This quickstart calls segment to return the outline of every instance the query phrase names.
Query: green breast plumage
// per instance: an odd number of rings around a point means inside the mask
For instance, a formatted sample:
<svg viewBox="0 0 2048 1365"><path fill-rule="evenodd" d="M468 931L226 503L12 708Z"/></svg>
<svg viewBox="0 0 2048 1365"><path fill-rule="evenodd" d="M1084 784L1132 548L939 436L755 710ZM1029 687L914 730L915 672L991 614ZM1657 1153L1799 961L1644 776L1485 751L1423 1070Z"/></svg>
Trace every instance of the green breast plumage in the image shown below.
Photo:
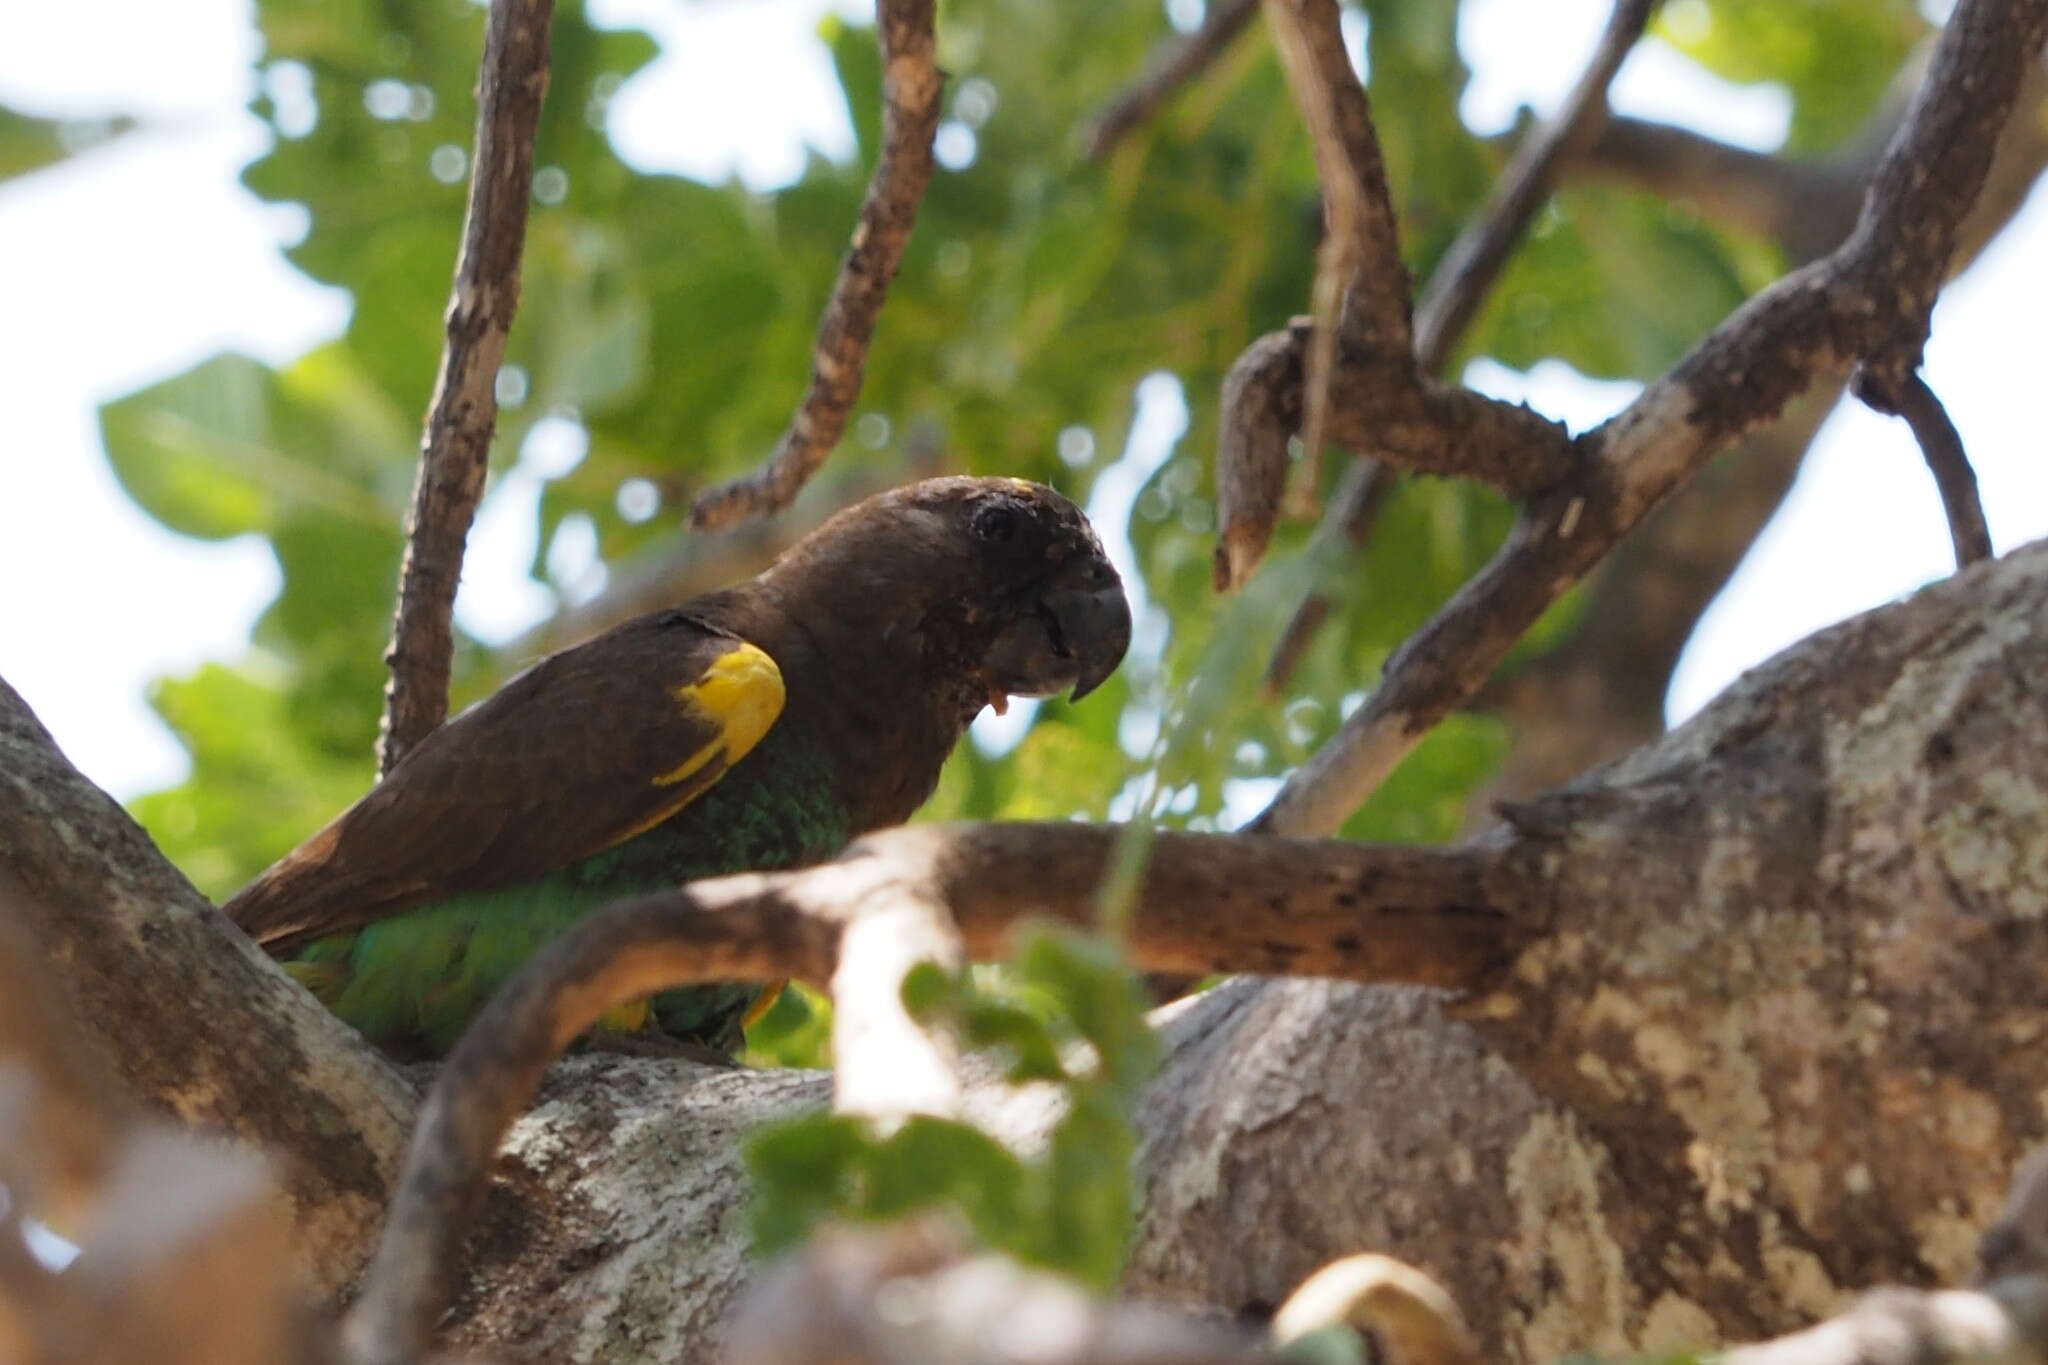
<svg viewBox="0 0 2048 1365"><path fill-rule="evenodd" d="M777 729L707 792L669 820L629 840L523 884L443 899L355 931L311 943L301 954L293 972L341 1016L382 1046L405 1052L444 1053L480 1006L543 945L584 915L614 900L724 873L800 866L832 856L849 841L848 820L827 764L797 736ZM683 988L656 998L654 1012L664 1033L728 1052L738 1045L739 1021L758 993L757 986L713 986Z"/></svg>

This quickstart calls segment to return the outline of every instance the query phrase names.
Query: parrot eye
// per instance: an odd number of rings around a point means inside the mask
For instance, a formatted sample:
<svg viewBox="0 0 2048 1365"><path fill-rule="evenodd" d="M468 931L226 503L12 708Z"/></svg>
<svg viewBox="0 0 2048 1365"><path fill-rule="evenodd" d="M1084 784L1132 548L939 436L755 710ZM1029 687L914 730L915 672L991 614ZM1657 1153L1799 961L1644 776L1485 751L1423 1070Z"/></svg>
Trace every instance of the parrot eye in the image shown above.
<svg viewBox="0 0 2048 1365"><path fill-rule="evenodd" d="M1017 516L1011 509L1000 506L985 506L975 511L970 524L972 533L977 539L998 543L1008 542L1014 537L1017 527Z"/></svg>

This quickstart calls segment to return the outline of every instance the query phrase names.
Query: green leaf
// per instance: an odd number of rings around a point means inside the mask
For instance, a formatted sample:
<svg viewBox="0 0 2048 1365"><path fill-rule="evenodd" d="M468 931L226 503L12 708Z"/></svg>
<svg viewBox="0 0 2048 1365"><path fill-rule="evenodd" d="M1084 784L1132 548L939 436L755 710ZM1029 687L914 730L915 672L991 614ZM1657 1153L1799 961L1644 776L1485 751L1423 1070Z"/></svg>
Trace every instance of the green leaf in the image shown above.
<svg viewBox="0 0 2048 1365"><path fill-rule="evenodd" d="M773 1255L798 1243L822 1217L846 1211L855 1200L855 1172L870 1143L861 1123L847 1116L816 1114L762 1126L749 1136L742 1149L743 1160L758 1190L749 1210L752 1236L757 1254Z"/></svg>
<svg viewBox="0 0 2048 1365"><path fill-rule="evenodd" d="M1657 24L1656 33L1731 82L1780 82L1793 95L1793 119L1785 150L1796 156L1836 150L1863 125L1877 106L1898 67L1927 32L1927 23L1912 0L1805 0L1793 6L1770 0L1696 0L1668 8Z"/></svg>

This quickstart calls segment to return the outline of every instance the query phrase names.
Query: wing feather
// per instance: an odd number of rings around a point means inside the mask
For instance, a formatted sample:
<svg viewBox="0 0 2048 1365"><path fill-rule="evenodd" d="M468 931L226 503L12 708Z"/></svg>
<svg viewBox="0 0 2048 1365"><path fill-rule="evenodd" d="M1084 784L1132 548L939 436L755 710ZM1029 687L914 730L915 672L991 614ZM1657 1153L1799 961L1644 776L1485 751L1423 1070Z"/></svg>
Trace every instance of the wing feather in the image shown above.
<svg viewBox="0 0 2048 1365"><path fill-rule="evenodd" d="M543 661L432 734L370 793L221 907L251 936L276 954L453 894L513 885L541 876L661 824L714 784L768 733L783 709L784 686L779 667L762 649L680 611L640 619Z"/></svg>

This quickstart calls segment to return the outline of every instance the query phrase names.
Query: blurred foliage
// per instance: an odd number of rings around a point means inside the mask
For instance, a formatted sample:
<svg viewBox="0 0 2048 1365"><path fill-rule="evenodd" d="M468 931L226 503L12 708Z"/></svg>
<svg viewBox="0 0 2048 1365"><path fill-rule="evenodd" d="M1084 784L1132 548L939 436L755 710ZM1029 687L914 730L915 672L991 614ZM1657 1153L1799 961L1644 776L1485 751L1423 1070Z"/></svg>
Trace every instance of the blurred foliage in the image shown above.
<svg viewBox="0 0 2048 1365"><path fill-rule="evenodd" d="M1705 66L1733 82L1780 82L1793 97L1793 115L1785 150L1801 156L1825 152L1852 138L1876 107L1904 59L1930 29L1915 0L1682 0L1664 7L1656 31Z"/></svg>
<svg viewBox="0 0 2048 1365"><path fill-rule="evenodd" d="M757 1252L768 1256L796 1244L823 1219L896 1217L923 1210L952 1209L990 1246L1107 1292L1116 1284L1124 1262L1135 1206L1136 1132L1132 1117L1138 1090L1158 1064L1158 1043L1145 1020L1147 1000L1115 953L1096 941L1065 931L1043 931L1025 940L1006 974L952 975L928 963L913 970L903 984L903 1000L919 1023L950 1027L965 1045L997 1054L1010 1084L1050 1083L1062 1089L1062 1115L1039 1153L1024 1158L970 1124L917 1115L884 1137L853 1116L818 1114L763 1126L747 1141L746 1162L756 1184L752 1221Z"/></svg>
<svg viewBox="0 0 2048 1365"><path fill-rule="evenodd" d="M133 127L133 120L123 117L58 120L44 119L0 105L0 182L54 165L79 152L85 151Z"/></svg>
<svg viewBox="0 0 2048 1365"><path fill-rule="evenodd" d="M1048 5L1039 0L958 0L940 16L950 141L973 151L937 176L877 335L859 416L838 459L904 475L926 464L1044 479L1095 505L1110 539L1128 538L1142 571L1139 642L1124 670L1085 705L1044 704L1020 742L999 756L965 744L926 813L931 817L1142 817L1199 828L1236 824L1358 704L1386 656L1486 559L1508 526L1509 510L1486 492L1431 479L1405 482L1361 558L1314 546L1306 526L1284 528L1271 565L1233 602L1212 597L1210 457L1221 375L1247 342L1306 306L1318 201L1309 148L1266 40L1257 30L1100 165L1078 160L1078 132L1171 32L1159 4ZM284 573L247 656L162 685L157 705L193 753L191 779L136 806L162 844L213 895L233 890L367 784L403 520L462 214L483 10L472 0L262 0L257 111L276 136L244 176L256 195L307 211L291 261L355 300L344 333L283 369L226 354L106 407L103 426L112 466L135 501L167 525L194 537L265 536ZM609 101L657 55L648 35L594 28L579 2L558 6L522 305L508 355L495 474L516 465L541 484L532 577L562 600L674 542L691 492L747 468L772 446L805 383L814 328L863 192L877 137L879 70L871 30L831 17L820 22L859 144L846 165L813 154L794 183L767 192L636 170L605 137ZM1661 201L1588 187L1547 209L1462 351L1522 368L1555 357L1592 376L1643 378L1659 372L1779 267L1776 255ZM1659 21L1664 38L1732 80L1780 82L1792 95L1794 149L1825 148L1854 130L1923 26L1910 0L1682 0ZM1415 276L1422 280L1497 174L1504 149L1463 126L1458 0L1366 0L1364 51ZM1507 740L1489 719L1464 716L1441 728L1348 827L1350 835L1416 841L1446 838ZM1301 592L1321 580L1338 606L1283 700L1260 691L1266 652ZM1171 450L1126 453L1141 382L1154 397L1185 396L1188 426ZM466 640L458 660L458 701L481 695L523 662ZM772 1055L812 1055L820 1023L797 994L778 1013ZM1545 639L1570 630L1569 608L1545 620Z"/></svg>

